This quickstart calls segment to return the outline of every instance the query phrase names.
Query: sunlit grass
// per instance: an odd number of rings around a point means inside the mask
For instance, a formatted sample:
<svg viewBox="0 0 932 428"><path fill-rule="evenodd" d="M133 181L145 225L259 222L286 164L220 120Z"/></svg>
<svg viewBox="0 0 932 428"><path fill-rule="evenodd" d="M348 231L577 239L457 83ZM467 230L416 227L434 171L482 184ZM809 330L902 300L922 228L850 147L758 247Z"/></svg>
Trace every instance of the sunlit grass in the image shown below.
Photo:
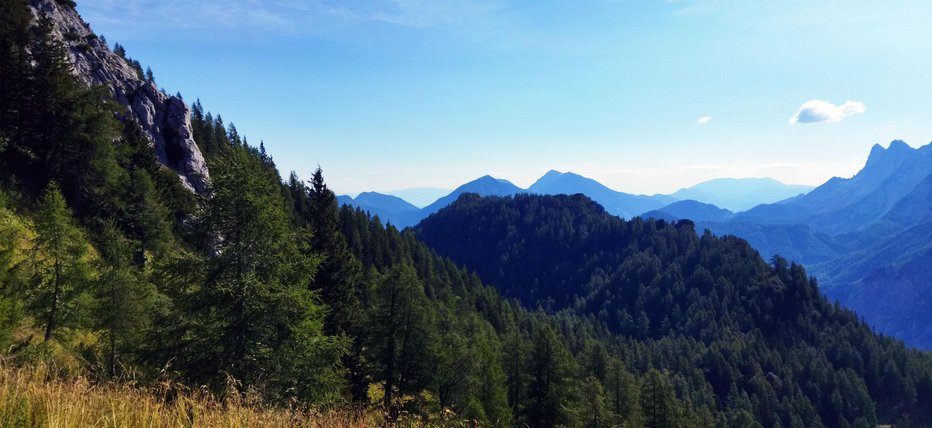
<svg viewBox="0 0 932 428"><path fill-rule="evenodd" d="M270 407L238 394L230 394L234 399L218 400L204 391L185 389L179 385L166 382L151 388L134 387L126 384L102 384L92 382L85 378L61 379L45 365L31 366L27 368L15 367L0 361L0 427L47 427L51 428L90 427L360 427L381 425L384 420L379 412L342 409L322 411Z"/></svg>

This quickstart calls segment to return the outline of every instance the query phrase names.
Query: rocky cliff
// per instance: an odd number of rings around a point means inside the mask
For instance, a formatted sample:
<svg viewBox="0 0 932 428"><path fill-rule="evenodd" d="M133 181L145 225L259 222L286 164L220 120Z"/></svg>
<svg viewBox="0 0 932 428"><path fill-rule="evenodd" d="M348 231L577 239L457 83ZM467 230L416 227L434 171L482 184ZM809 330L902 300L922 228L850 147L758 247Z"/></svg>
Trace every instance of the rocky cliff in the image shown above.
<svg viewBox="0 0 932 428"><path fill-rule="evenodd" d="M193 138L189 107L179 97L166 95L154 83L142 79L126 59L111 51L107 44L96 36L82 19L69 1L53 0L31 0L30 4L35 15L49 17L54 24L53 33L67 48L75 74L89 85L101 85L107 87L116 101L127 109L127 118L136 120L148 136L160 162L177 173L185 187L199 193L206 192L209 174L205 161Z"/></svg>

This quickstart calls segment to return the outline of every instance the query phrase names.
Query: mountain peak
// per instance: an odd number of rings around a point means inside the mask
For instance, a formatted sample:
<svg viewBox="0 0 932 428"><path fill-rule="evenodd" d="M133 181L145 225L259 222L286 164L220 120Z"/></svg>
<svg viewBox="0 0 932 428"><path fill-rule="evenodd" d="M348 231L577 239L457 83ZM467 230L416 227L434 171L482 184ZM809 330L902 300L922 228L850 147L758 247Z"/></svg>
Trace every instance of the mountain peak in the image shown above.
<svg viewBox="0 0 932 428"><path fill-rule="evenodd" d="M885 149L877 143L871 149L866 165L871 166L883 161L887 161L890 159L901 159L903 155L908 155L916 150L903 141L898 139L890 142L889 146Z"/></svg>
<svg viewBox="0 0 932 428"><path fill-rule="evenodd" d="M903 140L896 139L898 140L894 140L889 144L888 151L893 151L914 150L907 144Z"/></svg>

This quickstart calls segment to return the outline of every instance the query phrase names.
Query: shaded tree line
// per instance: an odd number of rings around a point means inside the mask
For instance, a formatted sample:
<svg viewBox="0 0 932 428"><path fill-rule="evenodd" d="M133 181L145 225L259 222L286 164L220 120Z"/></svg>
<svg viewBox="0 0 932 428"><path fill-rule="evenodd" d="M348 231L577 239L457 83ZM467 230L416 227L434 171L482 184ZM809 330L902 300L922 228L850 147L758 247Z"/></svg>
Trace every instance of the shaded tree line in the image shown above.
<svg viewBox="0 0 932 428"><path fill-rule="evenodd" d="M742 240L695 234L690 225L618 220L585 198L463 198L413 231L400 231L359 210L339 205L318 167L306 183L295 172L283 181L262 143L255 148L230 124L193 104L194 139L205 154L212 176L208 194L198 197L183 190L176 176L157 162L141 129L131 120L124 120L101 88L87 88L71 75L62 46L51 37L49 21L33 21L23 2L1 0L0 39L0 133L0 350L18 362L49 361L64 372L150 383L167 376L221 395L251 393L274 405L357 405L383 408L388 418L440 424L469 420L492 426L868 426L887 421L918 425L929 423L930 357L873 334L854 315L825 301L803 269L778 258L766 264Z"/></svg>

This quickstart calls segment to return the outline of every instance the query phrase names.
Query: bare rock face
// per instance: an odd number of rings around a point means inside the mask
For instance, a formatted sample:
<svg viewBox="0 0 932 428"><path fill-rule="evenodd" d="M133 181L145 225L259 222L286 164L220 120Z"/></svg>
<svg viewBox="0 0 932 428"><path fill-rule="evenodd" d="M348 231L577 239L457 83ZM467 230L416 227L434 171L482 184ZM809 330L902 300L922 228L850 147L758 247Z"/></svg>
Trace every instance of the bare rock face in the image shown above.
<svg viewBox="0 0 932 428"><path fill-rule="evenodd" d="M136 120L148 136L160 162L178 174L184 186L197 193L204 194L207 190L209 174L205 161L193 138L189 107L179 97L166 95L152 83L141 78L127 60L112 52L109 47L92 32L90 27L66 1L48 0L30 0L35 17L46 16L54 23L53 33L67 48L75 75L90 86L99 85L107 87L116 101L127 109L128 117Z"/></svg>

